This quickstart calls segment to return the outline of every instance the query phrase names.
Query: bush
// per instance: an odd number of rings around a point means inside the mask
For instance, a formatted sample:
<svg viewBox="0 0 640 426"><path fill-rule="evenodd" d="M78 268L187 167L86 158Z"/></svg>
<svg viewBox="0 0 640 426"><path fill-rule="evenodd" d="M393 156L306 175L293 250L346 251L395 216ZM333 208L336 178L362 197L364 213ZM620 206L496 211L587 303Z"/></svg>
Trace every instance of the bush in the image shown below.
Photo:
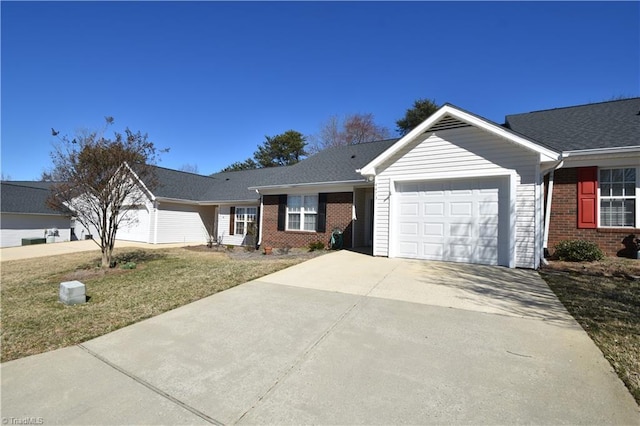
<svg viewBox="0 0 640 426"><path fill-rule="evenodd" d="M136 269L137 265L135 262L128 262L121 265L121 269Z"/></svg>
<svg viewBox="0 0 640 426"><path fill-rule="evenodd" d="M589 262L603 259L604 255L601 249L593 242L581 240L565 240L558 243L555 247L555 257L562 261L583 262Z"/></svg>
<svg viewBox="0 0 640 426"><path fill-rule="evenodd" d="M317 242L312 242L308 244L309 251L322 250L325 248L325 244L321 241L315 241Z"/></svg>

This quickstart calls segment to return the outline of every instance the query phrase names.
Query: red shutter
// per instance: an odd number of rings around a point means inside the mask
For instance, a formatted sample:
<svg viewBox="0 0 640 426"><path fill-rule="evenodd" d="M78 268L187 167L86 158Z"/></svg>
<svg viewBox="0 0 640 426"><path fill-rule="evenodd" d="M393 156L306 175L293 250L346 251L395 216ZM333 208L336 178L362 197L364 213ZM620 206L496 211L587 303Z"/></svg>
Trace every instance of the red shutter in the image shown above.
<svg viewBox="0 0 640 426"><path fill-rule="evenodd" d="M234 235L235 227L235 207L230 207L230 218L229 235Z"/></svg>
<svg viewBox="0 0 640 426"><path fill-rule="evenodd" d="M577 196L578 200L578 219L577 224L578 228L597 228L597 192L598 184L597 180L598 172L598 167L584 167L578 169L578 182L577 186L578 192Z"/></svg>

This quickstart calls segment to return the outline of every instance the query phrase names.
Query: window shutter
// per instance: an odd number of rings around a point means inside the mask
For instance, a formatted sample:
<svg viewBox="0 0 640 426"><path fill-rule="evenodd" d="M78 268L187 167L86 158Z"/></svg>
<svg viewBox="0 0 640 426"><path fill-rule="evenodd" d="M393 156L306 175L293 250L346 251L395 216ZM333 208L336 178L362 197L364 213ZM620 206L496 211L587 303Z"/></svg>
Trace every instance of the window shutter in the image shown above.
<svg viewBox="0 0 640 426"><path fill-rule="evenodd" d="M316 231L322 233L326 232L326 217L327 197L327 193L320 193L318 196L318 208L316 224Z"/></svg>
<svg viewBox="0 0 640 426"><path fill-rule="evenodd" d="M229 235L234 235L235 227L235 207L230 207L230 220L229 231Z"/></svg>
<svg viewBox="0 0 640 426"><path fill-rule="evenodd" d="M278 216L277 231L284 231L285 229L286 217L287 195L279 195L278 208Z"/></svg>
<svg viewBox="0 0 640 426"><path fill-rule="evenodd" d="M597 181L598 167L583 167L578 169L578 182L577 187L578 209L578 219L577 224L578 228L597 228L597 191L598 183Z"/></svg>

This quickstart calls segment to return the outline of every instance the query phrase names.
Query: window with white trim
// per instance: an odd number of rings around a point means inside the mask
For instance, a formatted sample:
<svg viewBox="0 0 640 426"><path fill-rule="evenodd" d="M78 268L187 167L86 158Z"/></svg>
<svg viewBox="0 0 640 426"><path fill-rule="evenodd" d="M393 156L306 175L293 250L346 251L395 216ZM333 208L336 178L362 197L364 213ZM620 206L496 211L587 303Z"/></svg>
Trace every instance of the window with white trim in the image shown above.
<svg viewBox="0 0 640 426"><path fill-rule="evenodd" d="M600 219L600 226L605 227L636 227L636 198L637 176L636 168L612 168L612 169L599 169Z"/></svg>
<svg viewBox="0 0 640 426"><path fill-rule="evenodd" d="M235 207L235 235L246 235L249 225L256 222L257 211L257 207Z"/></svg>
<svg viewBox="0 0 640 426"><path fill-rule="evenodd" d="M315 231L317 223L318 201L318 195L289 195L287 198L287 219L286 230L294 230Z"/></svg>

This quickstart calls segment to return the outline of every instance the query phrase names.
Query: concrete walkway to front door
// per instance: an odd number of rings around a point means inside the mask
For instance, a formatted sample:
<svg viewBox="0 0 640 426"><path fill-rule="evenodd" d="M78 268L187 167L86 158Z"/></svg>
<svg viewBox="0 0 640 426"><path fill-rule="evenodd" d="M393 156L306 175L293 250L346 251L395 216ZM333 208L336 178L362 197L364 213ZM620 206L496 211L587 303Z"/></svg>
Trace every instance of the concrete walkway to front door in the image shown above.
<svg viewBox="0 0 640 426"><path fill-rule="evenodd" d="M382 258L344 251L328 254L76 346L2 364L2 419L42 418L45 424L516 424L639 424L640 416L636 403L597 348L534 271Z"/></svg>

